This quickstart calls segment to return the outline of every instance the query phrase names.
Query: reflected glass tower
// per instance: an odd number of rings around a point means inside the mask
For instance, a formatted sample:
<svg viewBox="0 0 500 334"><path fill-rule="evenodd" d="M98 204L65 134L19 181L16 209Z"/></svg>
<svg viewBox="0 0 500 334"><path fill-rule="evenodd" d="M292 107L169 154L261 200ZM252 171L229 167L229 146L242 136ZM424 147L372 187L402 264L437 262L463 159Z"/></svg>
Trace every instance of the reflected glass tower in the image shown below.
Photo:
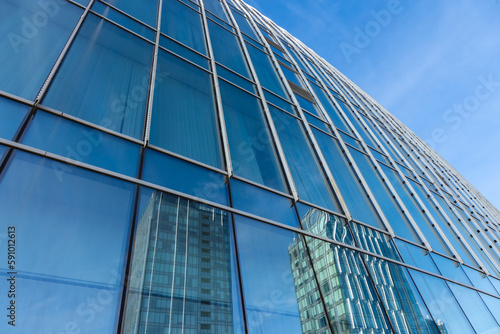
<svg viewBox="0 0 500 334"><path fill-rule="evenodd" d="M124 334L229 333L261 334L498 333L500 329L500 212L449 164L390 113L314 51L241 0L0 0L0 237L0 292L4 321L0 322L0 333L83 333Z"/></svg>

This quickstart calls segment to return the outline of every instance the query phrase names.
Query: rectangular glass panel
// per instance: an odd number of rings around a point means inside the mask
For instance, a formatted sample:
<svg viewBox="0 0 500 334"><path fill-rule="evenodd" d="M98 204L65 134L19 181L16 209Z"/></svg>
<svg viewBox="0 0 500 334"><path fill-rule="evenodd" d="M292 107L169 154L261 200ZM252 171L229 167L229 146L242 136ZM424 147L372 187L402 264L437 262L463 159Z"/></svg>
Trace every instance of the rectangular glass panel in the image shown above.
<svg viewBox="0 0 500 334"><path fill-rule="evenodd" d="M419 272L410 269L409 271L424 301L428 307L431 314L441 334L442 333L450 333L471 334L475 333L467 319L455 299L444 280Z"/></svg>
<svg viewBox="0 0 500 334"><path fill-rule="evenodd" d="M319 240L309 237L305 237L313 265L331 320L331 325L337 333L391 333L390 328L372 282L360 256L357 252ZM296 279L298 287L307 291L307 286L303 288L303 284L300 279L304 276L299 274Z"/></svg>
<svg viewBox="0 0 500 334"><path fill-rule="evenodd" d="M352 222L350 222L354 235L359 247L363 249L382 256L396 260L400 261L400 258L398 254L395 246L388 235L384 234L380 232L365 226Z"/></svg>
<svg viewBox="0 0 500 334"><path fill-rule="evenodd" d="M208 58L204 57L198 53L197 53L180 43L163 35L160 35L160 43L159 41L160 46L202 67L206 69L207 71L210 70L210 62Z"/></svg>
<svg viewBox="0 0 500 334"><path fill-rule="evenodd" d="M476 331L476 333L498 333L500 329L499 325L480 297L477 291L449 282L447 283L457 300L465 314Z"/></svg>
<svg viewBox="0 0 500 334"><path fill-rule="evenodd" d="M205 6L205 9L216 15L219 18L227 22L229 22L222 5L218 0L204 0L203 2Z"/></svg>
<svg viewBox="0 0 500 334"><path fill-rule="evenodd" d="M301 237L289 231L241 217L235 216L235 223L243 289L247 313L249 333L269 334L282 333L298 334L303 333L321 333L325 331L329 333L327 322L318 320L326 317L307 252Z"/></svg>
<svg viewBox="0 0 500 334"><path fill-rule="evenodd" d="M221 94L232 161L235 174L249 179L253 181L276 189L286 193L286 188L278 159L272 141L271 135L264 117L260 102L257 98L243 91L228 83L221 81L219 86Z"/></svg>
<svg viewBox="0 0 500 334"><path fill-rule="evenodd" d="M0 98L0 137L5 139L12 140L21 123L28 111L30 107L23 104L17 103L11 100L4 98Z"/></svg>
<svg viewBox="0 0 500 334"><path fill-rule="evenodd" d="M0 56L0 90L31 100L35 98L84 10L64 1L54 1L44 0L40 1L24 0L1 0L0 5L2 9L0 15L0 36L3 36L0 46L1 51Z"/></svg>
<svg viewBox="0 0 500 334"><path fill-rule="evenodd" d="M7 269L7 260L0 262L0 270L4 281L6 272L15 271L16 299L16 313L15 330L20 333L60 333L69 330L78 330L84 333L113 333L117 324L129 236L135 189L134 185L109 177L77 168L71 168L61 163L22 152L15 153L0 183L0 229L5 232L4 247L7 255L7 231L14 231L16 259L14 266ZM0 322L0 332L11 334L13 327L7 323L8 318L4 316L5 320ZM64 183L56 176L59 170L65 170ZM6 281L5 286L6 292L2 297L2 305L8 305Z"/></svg>
<svg viewBox="0 0 500 334"><path fill-rule="evenodd" d="M210 34L210 38L213 49L214 57L216 61L238 73L245 77L250 78L249 70L243 55L238 39L235 35L212 21L208 20L207 22Z"/></svg>
<svg viewBox="0 0 500 334"><path fill-rule="evenodd" d="M202 23L201 15L196 11L176 0L166 0L168 1L163 1L162 8L161 32L186 45L201 53L206 54L206 46Z"/></svg>
<svg viewBox="0 0 500 334"><path fill-rule="evenodd" d="M39 110L30 124L28 129L21 143L63 156L67 158L90 164L136 178L139 162L140 146L136 144L65 119ZM62 181L64 178L64 173L57 174Z"/></svg>
<svg viewBox="0 0 500 334"><path fill-rule="evenodd" d="M215 167L222 168L222 159L212 83L210 74L164 51L160 51L158 55L158 64L151 125L151 132L150 143Z"/></svg>
<svg viewBox="0 0 500 334"><path fill-rule="evenodd" d="M274 68L268 55L260 50L252 46L247 43L247 49L253 65L255 69L258 79L261 85L266 88L285 99L289 99L286 93L283 85Z"/></svg>
<svg viewBox="0 0 500 334"><path fill-rule="evenodd" d="M404 214L395 199L392 195L387 185L366 156L357 150L349 150L354 160L361 172L381 209L388 220L390 225L397 235L412 241L419 243L420 241L410 222Z"/></svg>
<svg viewBox="0 0 500 334"><path fill-rule="evenodd" d="M312 130L316 139L332 174L332 175L349 210L354 219L375 227L386 230L383 224L367 194L359 180L342 150L339 146L338 141L315 129Z"/></svg>
<svg viewBox="0 0 500 334"><path fill-rule="evenodd" d="M300 197L307 201L338 212L342 212L335 196L330 190L327 180L323 173L308 141L300 121L289 115L272 108L271 112L284 152Z"/></svg>
<svg viewBox="0 0 500 334"><path fill-rule="evenodd" d="M304 112L304 115L309 124L317 127L321 129L326 132L330 133L330 131L327 125L328 124L326 124L317 118L313 116L307 112Z"/></svg>
<svg viewBox="0 0 500 334"><path fill-rule="evenodd" d="M156 20L158 8L158 0L144 0L140 1L128 0L104 0L108 3L114 6L131 15L152 27L156 27Z"/></svg>
<svg viewBox="0 0 500 334"><path fill-rule="evenodd" d="M425 270L439 275L439 272L436 267L432 259L430 252L425 249L415 246L403 241L394 238L395 243L400 254L404 262L408 264Z"/></svg>
<svg viewBox="0 0 500 334"><path fill-rule="evenodd" d="M133 245L127 300L124 315L123 333L176 333L180 332L201 333L208 331L212 333L243 333L242 323L241 306L235 263L231 221L228 212L172 195L146 189L141 189L141 205L139 209Z"/></svg>
<svg viewBox="0 0 500 334"><path fill-rule="evenodd" d="M231 8L232 13L235 20L238 25L238 26L242 33L244 33L249 36L258 41L259 41L259 39L250 25L245 16L244 16L238 11Z"/></svg>
<svg viewBox="0 0 500 334"><path fill-rule="evenodd" d="M379 294L392 322L394 328L397 333L408 333L406 334L420 333L437 334L438 332L436 324L431 317L416 288L406 268L390 262L369 256L365 256L366 262Z"/></svg>
<svg viewBox="0 0 500 334"><path fill-rule="evenodd" d="M436 254L431 254L431 256L434 261L442 275L443 276L462 283L468 285L473 286L459 263L453 261L444 257L440 256Z"/></svg>
<svg viewBox="0 0 500 334"><path fill-rule="evenodd" d="M43 103L50 107L135 138L142 138L144 123L144 117L148 92L153 46L145 41L94 15L90 14L86 19L50 87Z"/></svg>
<svg viewBox="0 0 500 334"><path fill-rule="evenodd" d="M277 222L295 227L299 227L299 225L293 204L291 200L287 198L257 187L235 179L231 179L230 182L231 187L232 203L233 207L259 216L273 220Z"/></svg>
<svg viewBox="0 0 500 334"><path fill-rule="evenodd" d="M154 150L148 149L145 157L143 175L144 180L158 184L162 186L204 199L225 205L229 205L229 201L226 180L225 176L216 172L170 156L158 152Z"/></svg>

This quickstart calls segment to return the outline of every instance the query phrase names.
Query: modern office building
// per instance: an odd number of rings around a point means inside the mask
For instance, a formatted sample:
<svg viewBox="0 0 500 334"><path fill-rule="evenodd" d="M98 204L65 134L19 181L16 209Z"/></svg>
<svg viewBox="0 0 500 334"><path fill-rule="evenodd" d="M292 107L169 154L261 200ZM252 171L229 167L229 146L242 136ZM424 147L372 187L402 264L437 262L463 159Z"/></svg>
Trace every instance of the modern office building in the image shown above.
<svg viewBox="0 0 500 334"><path fill-rule="evenodd" d="M0 0L0 285L1 333L175 334L180 333L357 333L500 333L500 212L451 166L391 114L326 61L273 22L240 0Z"/></svg>

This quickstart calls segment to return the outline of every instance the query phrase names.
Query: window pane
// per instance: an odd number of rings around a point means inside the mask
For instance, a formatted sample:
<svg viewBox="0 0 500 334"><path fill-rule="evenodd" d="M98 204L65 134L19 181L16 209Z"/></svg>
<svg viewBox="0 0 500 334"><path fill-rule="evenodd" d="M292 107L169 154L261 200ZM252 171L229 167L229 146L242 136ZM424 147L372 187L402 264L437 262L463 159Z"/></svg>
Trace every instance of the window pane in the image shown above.
<svg viewBox="0 0 500 334"><path fill-rule="evenodd" d="M369 270L375 282L376 287L397 333L405 333L409 334L418 333L438 334L437 328L410 277L406 269L399 265L369 256L365 256Z"/></svg>
<svg viewBox="0 0 500 334"><path fill-rule="evenodd" d="M420 241L409 221L403 213L399 205L393 197L386 183L375 169L369 159L364 154L352 149L350 151L351 155L356 163L369 187L392 228L397 235L409 240L419 243Z"/></svg>
<svg viewBox="0 0 500 334"><path fill-rule="evenodd" d="M77 168L70 168L58 162L21 152L17 152L2 179L0 186L0 209L2 216L0 227L6 234L8 226L15 226L17 250L15 269L18 273L16 280L17 289L21 295L17 304L17 315L23 315L16 323L16 329L21 333L58 333L67 331L69 327L87 333L113 333L117 321L130 224L135 187L131 184ZM1 321L0 332L9 333L7 321ZM0 272L7 272L7 261L1 261ZM64 183L56 175L59 170L65 170Z"/></svg>
<svg viewBox="0 0 500 334"><path fill-rule="evenodd" d="M212 333L243 333L238 281L236 275L232 237L232 229L228 212L175 196L143 188L141 195L141 205L134 240L124 324L124 333L175 333L182 332L197 333L207 329Z"/></svg>
<svg viewBox="0 0 500 334"><path fill-rule="evenodd" d="M222 168L222 158L220 150L219 138L211 77L210 74L164 51L160 51L158 55L158 64L151 125L151 144L155 145L215 167Z"/></svg>
<svg viewBox="0 0 500 334"><path fill-rule="evenodd" d="M305 236L320 288L324 296L333 327L340 333L391 333L389 325L385 316L371 280L358 253L326 242ZM299 287L303 285L301 281L303 275L294 276L294 280Z"/></svg>
<svg viewBox="0 0 500 334"><path fill-rule="evenodd" d="M298 227L299 225L292 201L290 199L235 179L230 180L231 185L232 203L234 208L241 210L285 224L295 227Z"/></svg>
<svg viewBox="0 0 500 334"><path fill-rule="evenodd" d="M259 39L250 25L246 18L238 11L232 8L231 9L234 18L237 23L240 30L254 39L258 41Z"/></svg>
<svg viewBox="0 0 500 334"><path fill-rule="evenodd" d="M0 5L2 9L0 13L0 35L5 37L0 44L0 90L8 92L32 100L36 97L50 71L81 15L83 10L65 1L45 0L40 1L22 0L0 0Z"/></svg>
<svg viewBox="0 0 500 334"><path fill-rule="evenodd" d="M201 18L200 14L176 0L169 0L167 1L163 1L162 8L162 13L161 32L198 51L206 55L206 47Z"/></svg>
<svg viewBox="0 0 500 334"><path fill-rule="evenodd" d="M297 208L301 221L302 228L308 231L336 241L338 241L348 245L355 246L355 242L348 225L347 220L332 214L306 205L301 203L296 203Z"/></svg>
<svg viewBox="0 0 500 334"><path fill-rule="evenodd" d="M338 141L319 131L312 129L314 135L326 160L334 179L347 206L353 218L377 228L385 230L385 228L366 192L363 187L338 143Z"/></svg>
<svg viewBox="0 0 500 334"><path fill-rule="evenodd" d="M238 247L249 329L249 333L269 334L282 333L297 334L311 332L306 330L308 324L312 327L312 333L320 333L323 329L329 333L326 323L317 321L325 315L303 240L292 232L237 216L235 216Z"/></svg>
<svg viewBox="0 0 500 334"><path fill-rule="evenodd" d="M11 140L20 126L23 119L27 113L30 107L13 101L5 98L0 98L0 137L6 139Z"/></svg>
<svg viewBox="0 0 500 334"><path fill-rule="evenodd" d="M148 149L146 152L143 174L143 179L184 193L226 205L229 205L229 201L225 176L216 172L188 162L166 155L154 150Z"/></svg>
<svg viewBox="0 0 500 334"><path fill-rule="evenodd" d="M223 65L244 76L250 78L249 72L238 40L235 35L212 21L208 20L207 22L210 34L210 38L212 45L215 60Z"/></svg>
<svg viewBox="0 0 500 334"><path fill-rule="evenodd" d="M300 197L307 201L338 212L342 212L338 204L335 196L330 191L326 178L321 170L303 129L298 120L290 115L272 108L271 112L284 152Z"/></svg>
<svg viewBox="0 0 500 334"><path fill-rule="evenodd" d="M460 264L449 259L443 257L436 254L431 254L431 256L438 268L442 275L443 276L470 286L472 285L470 281L463 270Z"/></svg>
<svg viewBox="0 0 500 334"><path fill-rule="evenodd" d="M457 299L465 314L476 331L476 333L498 333L500 327L476 291L450 282L447 282L448 285Z"/></svg>
<svg viewBox="0 0 500 334"><path fill-rule="evenodd" d="M94 15L89 15L79 32L43 102L45 105L135 138L142 138L145 111L148 92L150 67L152 52L152 47L149 43Z"/></svg>
<svg viewBox="0 0 500 334"><path fill-rule="evenodd" d="M156 19L158 7L158 0L143 0L139 1L131 0L106 0L109 4L113 5L118 8L151 26L154 27L156 26Z"/></svg>
<svg viewBox="0 0 500 334"><path fill-rule="evenodd" d="M408 264L425 270L439 275L439 272L436 267L431 257L430 253L426 250L403 241L394 238L395 243L404 262Z"/></svg>
<svg viewBox="0 0 500 334"><path fill-rule="evenodd" d="M122 139L48 113L39 110L34 119L30 124L27 132L23 138L22 143L44 150L75 160L90 164L136 178L139 161L140 146ZM60 179L64 178L63 173L59 173Z"/></svg>
<svg viewBox="0 0 500 334"><path fill-rule="evenodd" d="M227 22L227 18L221 3L217 0L204 0L203 2L205 6L205 9L209 11L214 14L221 19Z"/></svg>
<svg viewBox="0 0 500 334"><path fill-rule="evenodd" d="M268 55L256 48L252 46L247 43L247 49L253 65L255 69L256 73L261 85L266 88L285 99L289 99L284 89L283 85L276 72L270 60Z"/></svg>
<svg viewBox="0 0 500 334"><path fill-rule="evenodd" d="M231 157L235 174L249 179L253 181L281 191L286 192L283 178L269 129L263 115L259 99L221 80L220 88L230 148Z"/></svg>
<svg viewBox="0 0 500 334"><path fill-rule="evenodd" d="M441 333L457 333L464 334L468 333L472 334L475 333L467 319L463 313L449 289L444 280L412 270L409 270L419 291L439 329Z"/></svg>
<svg viewBox="0 0 500 334"><path fill-rule="evenodd" d="M352 222L350 222L352 229L360 248L385 257L391 258L396 260L400 260L400 258L392 241L391 241L389 236L380 232L362 225Z"/></svg>

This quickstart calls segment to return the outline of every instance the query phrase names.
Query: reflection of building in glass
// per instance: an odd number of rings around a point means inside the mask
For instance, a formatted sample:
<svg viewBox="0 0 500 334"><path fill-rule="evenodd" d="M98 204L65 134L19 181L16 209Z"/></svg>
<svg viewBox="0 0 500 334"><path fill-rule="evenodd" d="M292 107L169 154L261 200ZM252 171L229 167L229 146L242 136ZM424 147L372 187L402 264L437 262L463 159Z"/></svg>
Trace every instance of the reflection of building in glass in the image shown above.
<svg viewBox="0 0 500 334"><path fill-rule="evenodd" d="M304 333L318 333L313 327L327 328L326 318L316 316L315 310L321 303L319 291L310 289L310 281L317 279L333 326L337 333L360 333L367 330L371 333L390 333L391 331L384 319L380 298L393 325L399 333L418 333L423 332L438 333L433 321L426 323L405 275L401 267L392 265L387 261L366 256L366 261L380 297L377 296L370 283L370 278L358 253L349 249L320 241L316 239L305 237L309 249L316 277L309 277L303 269L310 266L306 260L305 248L302 241L296 240L289 247L289 252L302 326ZM311 208L301 219L302 225L315 233L350 245L353 239L347 225L336 216Z"/></svg>
<svg viewBox="0 0 500 334"><path fill-rule="evenodd" d="M128 296L125 318L124 333L229 333L233 332L233 317L229 231L227 213L201 204L157 192L154 192L138 224L134 244Z"/></svg>

